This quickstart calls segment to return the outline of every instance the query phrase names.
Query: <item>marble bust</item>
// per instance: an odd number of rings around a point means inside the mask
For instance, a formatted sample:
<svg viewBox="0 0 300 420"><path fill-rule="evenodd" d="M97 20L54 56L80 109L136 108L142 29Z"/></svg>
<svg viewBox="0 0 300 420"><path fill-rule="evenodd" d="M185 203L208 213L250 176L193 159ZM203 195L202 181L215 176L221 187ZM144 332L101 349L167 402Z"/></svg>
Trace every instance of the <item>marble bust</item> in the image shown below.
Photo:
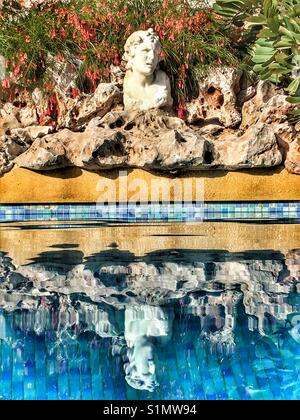
<svg viewBox="0 0 300 420"><path fill-rule="evenodd" d="M125 46L125 51L123 59L126 63L126 73L124 81L124 101L125 111L143 111L160 108L168 110L172 107L173 101L171 94L170 80L166 74L159 67L161 48L159 37L154 32L152 28L146 31L138 31L133 33L127 40Z"/></svg>

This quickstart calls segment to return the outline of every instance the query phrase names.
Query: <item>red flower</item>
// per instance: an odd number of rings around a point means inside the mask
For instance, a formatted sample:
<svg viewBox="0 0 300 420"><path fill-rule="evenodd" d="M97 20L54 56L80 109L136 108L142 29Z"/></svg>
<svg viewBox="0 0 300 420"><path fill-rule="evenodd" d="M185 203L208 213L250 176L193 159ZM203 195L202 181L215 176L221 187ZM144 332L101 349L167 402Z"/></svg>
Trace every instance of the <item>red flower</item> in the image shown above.
<svg viewBox="0 0 300 420"><path fill-rule="evenodd" d="M14 75L16 75L20 73L20 67L18 64L16 67L15 65L14 71Z"/></svg>
<svg viewBox="0 0 300 420"><path fill-rule="evenodd" d="M169 36L169 40L172 41L176 40L175 39L174 33L172 31Z"/></svg>
<svg viewBox="0 0 300 420"><path fill-rule="evenodd" d="M3 80L2 83L2 87L6 89L9 89L10 87L10 82L8 78L7 78Z"/></svg>

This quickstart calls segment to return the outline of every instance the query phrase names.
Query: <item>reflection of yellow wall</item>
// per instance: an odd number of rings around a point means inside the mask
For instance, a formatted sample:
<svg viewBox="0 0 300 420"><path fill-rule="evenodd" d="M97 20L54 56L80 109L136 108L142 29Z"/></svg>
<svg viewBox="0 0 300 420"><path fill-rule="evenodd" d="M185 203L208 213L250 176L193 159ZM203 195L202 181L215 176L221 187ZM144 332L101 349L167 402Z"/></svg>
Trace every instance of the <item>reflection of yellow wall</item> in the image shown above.
<svg viewBox="0 0 300 420"><path fill-rule="evenodd" d="M0 178L0 203L38 203L61 202L96 202L101 196L101 192L107 184L107 194L111 201L118 200L124 201L124 181L121 181L122 191L120 195L118 190L120 181L118 177L118 171L113 171L98 173L94 173L74 168L70 168L59 171L38 173L23 169L16 168ZM227 173L221 171L205 172L198 172L182 175L176 179L188 181L193 181L194 188L193 195L194 201L196 197L195 189L197 181L201 187L200 179L204 179L204 197L206 201L287 200L300 200L300 176L288 174L286 170L276 169L263 171L259 170ZM171 188L171 201L174 197L174 191L180 192L180 185L174 181L175 177L167 177L157 174L153 174L140 170L134 170L129 172L127 180L133 189L128 195L129 200L139 193L137 185L143 186L140 201L148 200L144 192L146 188L150 191L151 182L156 193L160 182L165 186L167 180L173 181L173 188Z"/></svg>
<svg viewBox="0 0 300 420"><path fill-rule="evenodd" d="M285 253L290 250L300 248L300 225L285 224L273 225L261 225L242 223L203 223L193 224L188 223L184 224L152 224L132 226L126 225L110 227L101 227L95 228L86 226L82 229L54 229L36 230L30 229L26 230L12 229L7 225L0 225L0 250L7 252L16 265L24 264L30 259L45 251L53 251L59 249L59 245L66 244L74 244L72 249L81 251L85 257L108 249L111 244L117 245L119 250L125 250L131 252L137 256L141 256L153 251L173 249L225 250L237 252L256 250L275 250Z"/></svg>

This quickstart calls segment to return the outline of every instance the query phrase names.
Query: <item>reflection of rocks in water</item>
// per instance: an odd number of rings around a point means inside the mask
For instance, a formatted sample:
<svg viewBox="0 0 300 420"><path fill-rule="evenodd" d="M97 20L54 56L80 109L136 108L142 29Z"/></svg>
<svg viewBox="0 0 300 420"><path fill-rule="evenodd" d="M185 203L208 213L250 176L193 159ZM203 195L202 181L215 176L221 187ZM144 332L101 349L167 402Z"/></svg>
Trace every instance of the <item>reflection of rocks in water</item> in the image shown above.
<svg viewBox="0 0 300 420"><path fill-rule="evenodd" d="M12 271L16 268L13 265L11 260L6 253L2 252L0 252L0 281L2 281L6 279L11 271Z"/></svg>
<svg viewBox="0 0 300 420"><path fill-rule="evenodd" d="M19 317L20 323L15 324L23 331L33 331L39 335L43 334L47 331L55 332L58 336L63 330L73 329L77 335L84 332L94 332L98 336L103 338L108 337L115 337L120 335L122 331L124 322L122 312L115 311L112 307L93 304L85 302L73 301L68 297L63 296L59 296L59 301L56 309L50 307L46 304L42 302L36 311L19 312Z"/></svg>
<svg viewBox="0 0 300 420"><path fill-rule="evenodd" d="M287 279L293 281L294 280L298 282L299 285L300 281L300 250L292 250L287 253L285 260L288 269L290 273L290 278Z"/></svg>
<svg viewBox="0 0 300 420"><path fill-rule="evenodd" d="M30 264L16 267L7 254L0 252L0 308L12 313L14 328L27 333L33 332L38 336L52 333L58 346L70 340L75 340L84 333L111 339L111 352L116 362L123 366L127 383L132 387L141 390L155 391L158 384L157 366L158 348L168 348L172 336L174 317L181 316L199 321L199 334L196 338L205 342L209 351L221 353L224 357L233 354L237 346L236 333L238 313L246 317L249 331L270 337L274 343L279 342L286 329L286 323L299 308L299 303L290 298L291 292L299 291L300 250L291 251L285 256L276 252L242 253L191 251L162 251L137 258L133 254L116 250L107 251L85 258L80 251L64 250L44 253L32 260ZM0 339L5 340L9 339L4 326L4 317L0 315Z"/></svg>
<svg viewBox="0 0 300 420"><path fill-rule="evenodd" d="M2 307L17 305L21 308L34 308L36 299L49 298L49 294L57 293L70 296L83 294L94 303L105 303L120 309L137 304L164 305L184 297L192 292L226 290L239 287L243 294L243 303L248 315L258 318L259 329L263 330L262 326L264 314L268 313L277 319L283 319L294 310L287 301L287 297L299 280L299 251L294 251L287 255L286 264L283 254L268 252L236 254L225 252L210 252L180 251L152 253L143 258L135 259L133 254L116 250L106 251L83 260L82 252L65 250L42 254L27 265L14 268L7 256L2 257L1 271L7 273L0 286L0 301Z"/></svg>
<svg viewBox="0 0 300 420"><path fill-rule="evenodd" d="M235 291L228 290L214 295L208 294L204 296L190 295L187 310L187 312L200 318L201 328L202 335L209 345L212 351L228 354L233 353L236 345L234 337L236 324L237 310L236 308L242 296L242 293Z"/></svg>

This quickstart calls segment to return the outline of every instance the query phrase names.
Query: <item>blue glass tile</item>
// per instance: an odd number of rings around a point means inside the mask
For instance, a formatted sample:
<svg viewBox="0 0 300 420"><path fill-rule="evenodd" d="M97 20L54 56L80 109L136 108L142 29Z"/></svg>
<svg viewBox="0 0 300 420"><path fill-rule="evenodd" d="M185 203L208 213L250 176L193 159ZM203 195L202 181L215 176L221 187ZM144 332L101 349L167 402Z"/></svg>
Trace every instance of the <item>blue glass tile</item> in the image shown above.
<svg viewBox="0 0 300 420"><path fill-rule="evenodd" d="M130 222L143 221L147 222L152 220L165 222L174 220L179 221L217 220L254 219L288 219L295 220L300 218L300 203L295 203L199 203L179 203L171 204L167 203L157 204L141 204L135 205L131 203L127 205L123 203L119 205L111 204L71 205L67 204L51 205L22 205L18 206L2 205L0 208L0 221L10 222L17 221L47 221L90 220L94 219L113 220L121 220Z"/></svg>

